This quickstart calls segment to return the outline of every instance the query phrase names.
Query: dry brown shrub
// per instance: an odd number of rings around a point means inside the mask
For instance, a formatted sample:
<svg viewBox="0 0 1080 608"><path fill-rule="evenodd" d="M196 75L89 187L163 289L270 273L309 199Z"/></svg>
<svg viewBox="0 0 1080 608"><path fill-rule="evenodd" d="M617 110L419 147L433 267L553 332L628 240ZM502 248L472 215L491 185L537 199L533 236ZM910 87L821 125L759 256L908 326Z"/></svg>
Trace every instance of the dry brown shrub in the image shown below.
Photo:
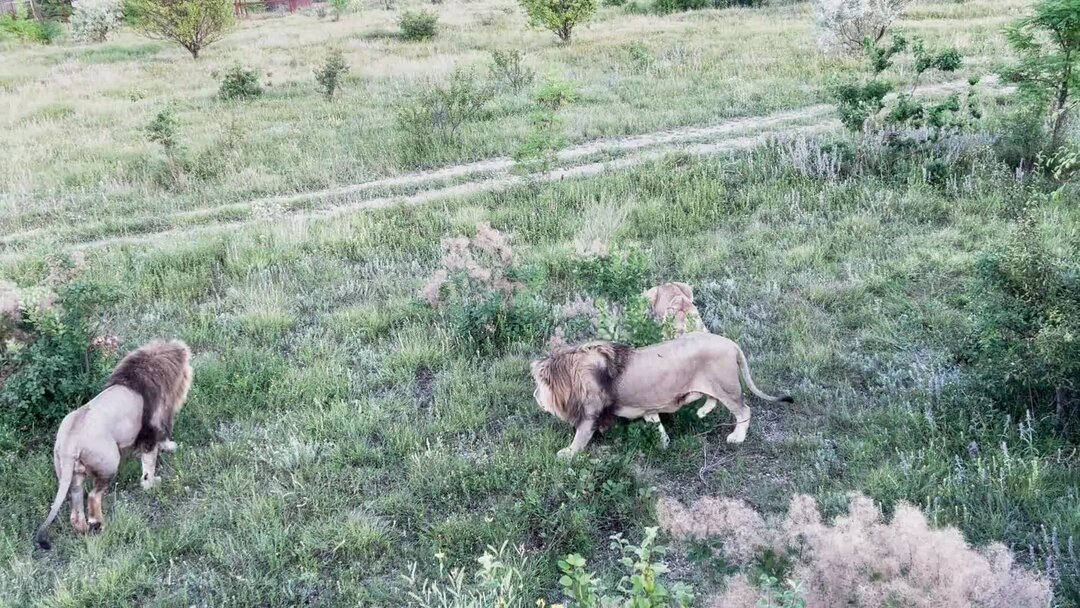
<svg viewBox="0 0 1080 608"><path fill-rule="evenodd" d="M452 276L459 275L464 283L481 293L498 292L508 296L519 288L519 284L508 278L508 272L513 268L515 260L509 236L492 227L486 222L477 223L477 235L472 239L461 237L447 238L442 241L443 254L439 267L420 290L419 296L433 306L439 306L442 302L442 290Z"/></svg>
<svg viewBox="0 0 1080 608"><path fill-rule="evenodd" d="M789 555L794 563L790 578L801 584L808 608L828 608L833 606L939 608L1040 608L1049 606L1052 596L1049 580L1014 564L1010 550L997 542L979 550L970 547L956 528L932 529L919 509L907 503L898 503L891 521L886 522L877 506L866 496L852 495L847 515L837 517L831 525L823 522L815 501L810 496L794 496L786 516L768 521L739 500L703 498L686 507L674 500L663 499L657 507L661 526L678 539L714 537L722 539L725 556L744 566L765 547ZM724 593L711 599L710 607L719 608L752 607L769 598L742 573L729 578Z"/></svg>

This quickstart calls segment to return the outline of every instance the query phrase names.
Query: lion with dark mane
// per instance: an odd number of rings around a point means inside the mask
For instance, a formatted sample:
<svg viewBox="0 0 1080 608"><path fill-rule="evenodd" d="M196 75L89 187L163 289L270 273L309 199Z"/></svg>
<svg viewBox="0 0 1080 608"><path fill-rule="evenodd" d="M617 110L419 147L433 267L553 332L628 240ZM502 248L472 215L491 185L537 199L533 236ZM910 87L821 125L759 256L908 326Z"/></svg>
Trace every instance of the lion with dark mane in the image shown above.
<svg viewBox="0 0 1080 608"><path fill-rule="evenodd" d="M159 451L171 452L177 448L171 437L174 419L186 400L192 379L189 349L182 341L153 341L125 356L116 367L101 392L89 402L66 416L60 425L53 453L54 469L58 478L59 487L48 517L38 530L36 537L38 545L46 550L51 548L46 530L57 515L67 494L71 501L71 523L76 532L97 531L103 526L103 496L118 469L121 454L133 450L141 453L143 488L148 489L161 482L155 471ZM88 475L93 481L93 489L88 498L89 520L83 510L84 481Z"/></svg>
<svg viewBox="0 0 1080 608"><path fill-rule="evenodd" d="M702 418L722 402L735 417L735 428L726 440L732 444L745 441L751 413L743 400L741 380L752 393L768 401L793 401L790 397L773 397L759 390L753 382L745 355L736 343L724 337L701 332L692 332L670 341L640 348L607 342L595 342L559 349L544 359L532 361L531 370L536 386L534 397L544 410L575 426L575 435L571 445L559 452L560 456L571 456L583 449L596 430L606 427L614 416L631 419L641 418L659 425L662 443L667 444L667 436L659 419L659 414L676 412L683 406L703 398L705 402L696 413Z"/></svg>

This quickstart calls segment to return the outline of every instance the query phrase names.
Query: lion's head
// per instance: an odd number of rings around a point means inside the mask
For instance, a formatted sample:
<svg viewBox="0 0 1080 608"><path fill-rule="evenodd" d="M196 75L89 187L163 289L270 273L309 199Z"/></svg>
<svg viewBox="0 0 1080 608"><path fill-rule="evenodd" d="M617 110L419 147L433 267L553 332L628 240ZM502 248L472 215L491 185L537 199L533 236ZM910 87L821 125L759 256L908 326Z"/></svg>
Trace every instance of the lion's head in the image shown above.
<svg viewBox="0 0 1080 608"><path fill-rule="evenodd" d="M558 349L545 358L532 361L531 372L536 385L534 397L539 407L565 421L576 424L586 417L595 417L606 407L614 403L614 384L624 369L627 359L634 349L627 345L608 342L593 342L585 344Z"/></svg>

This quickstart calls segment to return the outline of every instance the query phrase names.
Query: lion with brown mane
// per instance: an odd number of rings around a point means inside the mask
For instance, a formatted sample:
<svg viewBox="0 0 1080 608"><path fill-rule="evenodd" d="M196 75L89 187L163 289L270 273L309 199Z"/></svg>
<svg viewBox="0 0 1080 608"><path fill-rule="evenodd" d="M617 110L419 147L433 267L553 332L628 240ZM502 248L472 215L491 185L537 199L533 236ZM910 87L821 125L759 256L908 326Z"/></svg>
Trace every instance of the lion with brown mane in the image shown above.
<svg viewBox="0 0 1080 608"><path fill-rule="evenodd" d="M134 450L141 453L142 487L147 490L161 481L155 471L159 451L171 452L177 448L171 437L174 418L186 400L192 379L189 349L182 341L153 341L130 353L121 360L107 381L104 390L86 404L67 415L59 426L53 453L53 462L59 485L58 490L47 519L37 531L36 540L41 549L51 549L46 530L57 515L67 494L71 501L71 524L78 533L100 530L103 525L103 496L117 471L122 453ZM88 477L93 480L93 488L88 498L89 520L83 510L84 480Z"/></svg>
<svg viewBox="0 0 1080 608"><path fill-rule="evenodd" d="M597 429L607 428L614 416L630 419L642 418L659 425L659 414L676 412L683 406L703 398L705 402L696 413L702 418L722 402L735 417L735 428L727 437L728 443L740 443L745 440L752 411L744 403L740 378L754 395L771 402L792 402L790 397L773 397L759 390L753 382L745 355L736 343L724 337L701 332L691 332L673 340L636 349L627 345L608 342L595 342L559 349L545 358L531 362L531 370L536 386L534 397L541 408L576 427L575 435L571 444L558 453L563 457L573 456L585 447ZM660 425L661 439L666 446L668 437Z"/></svg>

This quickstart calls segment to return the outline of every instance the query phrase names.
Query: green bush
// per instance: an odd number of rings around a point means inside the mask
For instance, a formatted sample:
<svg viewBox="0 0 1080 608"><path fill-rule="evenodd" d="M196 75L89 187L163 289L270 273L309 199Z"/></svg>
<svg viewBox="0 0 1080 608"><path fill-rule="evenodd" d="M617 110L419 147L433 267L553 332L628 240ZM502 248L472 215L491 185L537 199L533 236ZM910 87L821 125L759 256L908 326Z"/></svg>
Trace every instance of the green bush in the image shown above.
<svg viewBox="0 0 1080 608"><path fill-rule="evenodd" d="M523 65L523 55L518 49L504 50L492 50L492 62L489 70L493 80L504 82L514 93L518 93L533 82L535 78L535 71Z"/></svg>
<svg viewBox="0 0 1080 608"><path fill-rule="evenodd" d="M227 70L219 88L219 97L224 100L238 100L250 99L260 96L263 92L257 71L247 69L237 63Z"/></svg>
<svg viewBox="0 0 1080 608"><path fill-rule="evenodd" d="M597 0L519 0L529 18L530 24L536 27L551 30L562 42L569 42L576 25L589 21L597 10Z"/></svg>
<svg viewBox="0 0 1080 608"><path fill-rule="evenodd" d="M0 39L11 38L26 42L35 42L43 44L50 44L59 38L62 34L62 29L59 23L50 20L42 22L27 18L20 18L6 13L0 15Z"/></svg>
<svg viewBox="0 0 1080 608"><path fill-rule="evenodd" d="M694 597L691 588L683 583L675 583L669 590L663 583L664 575L670 571L662 560L668 550L665 546L655 544L658 527L646 528L645 535L640 545L634 545L617 534L611 537L611 549L620 552L619 562L624 568L625 575L614 585L608 585L594 573L586 571L586 560L577 554L570 555L557 563L562 574L559 582L566 597L572 600L572 605L578 608L598 608L618 606L660 608L687 608L692 605Z"/></svg>
<svg viewBox="0 0 1080 608"><path fill-rule="evenodd" d="M323 66L315 71L315 77L317 89L327 101L332 101L341 84L344 77L348 72L349 68L340 49L332 49L328 54Z"/></svg>
<svg viewBox="0 0 1080 608"><path fill-rule="evenodd" d="M352 8L353 4L352 0L330 0L331 7L333 8L333 21L338 21L342 15L347 14Z"/></svg>
<svg viewBox="0 0 1080 608"><path fill-rule="evenodd" d="M684 11L702 9L711 6L713 0L656 0L653 5L653 10L660 15Z"/></svg>
<svg viewBox="0 0 1080 608"><path fill-rule="evenodd" d="M1023 417L1028 409L1037 416L1052 415L1060 428L1075 427L1080 413L1080 268L1080 252L1074 248L1057 257L1047 247L1033 218L1028 216L1021 220L1015 232L1002 249L984 254L977 263L979 282L972 297L975 303L973 343L967 356L977 378L977 384L985 389L993 400L1015 416Z"/></svg>
<svg viewBox="0 0 1080 608"><path fill-rule="evenodd" d="M24 307L13 329L19 337L0 347L0 378L5 378L0 389L0 426L23 433L35 434L52 430L69 411L83 404L97 392L108 370L108 358L104 350L92 347L98 309L111 299L102 287L89 283L73 282L59 290L55 302L47 306Z"/></svg>
<svg viewBox="0 0 1080 608"><path fill-rule="evenodd" d="M575 282L589 292L616 302L627 302L640 295L648 287L647 283L649 276L649 263L647 257L638 250L624 252L612 247L611 250L576 257L569 263L569 271Z"/></svg>
<svg viewBox="0 0 1080 608"><path fill-rule="evenodd" d="M396 112L396 122L403 135L403 161L407 164L419 164L430 160L436 155L439 148L454 141L460 128L466 123L478 120L486 115L488 104L494 96L493 89L478 80L471 71L455 70L447 83L418 92L411 101L399 107Z"/></svg>
<svg viewBox="0 0 1080 608"><path fill-rule="evenodd" d="M466 351L486 356L505 351L514 345L523 344L536 349L551 332L552 323L551 310L542 300L528 293L518 293L511 296L498 293L488 293L462 297L450 300L447 310L455 334L461 341Z"/></svg>
<svg viewBox="0 0 1080 608"><path fill-rule="evenodd" d="M436 35L438 19L438 15L430 11L422 10L420 11L404 11L399 18L398 22L402 37L407 40L414 41L419 41L431 39Z"/></svg>

